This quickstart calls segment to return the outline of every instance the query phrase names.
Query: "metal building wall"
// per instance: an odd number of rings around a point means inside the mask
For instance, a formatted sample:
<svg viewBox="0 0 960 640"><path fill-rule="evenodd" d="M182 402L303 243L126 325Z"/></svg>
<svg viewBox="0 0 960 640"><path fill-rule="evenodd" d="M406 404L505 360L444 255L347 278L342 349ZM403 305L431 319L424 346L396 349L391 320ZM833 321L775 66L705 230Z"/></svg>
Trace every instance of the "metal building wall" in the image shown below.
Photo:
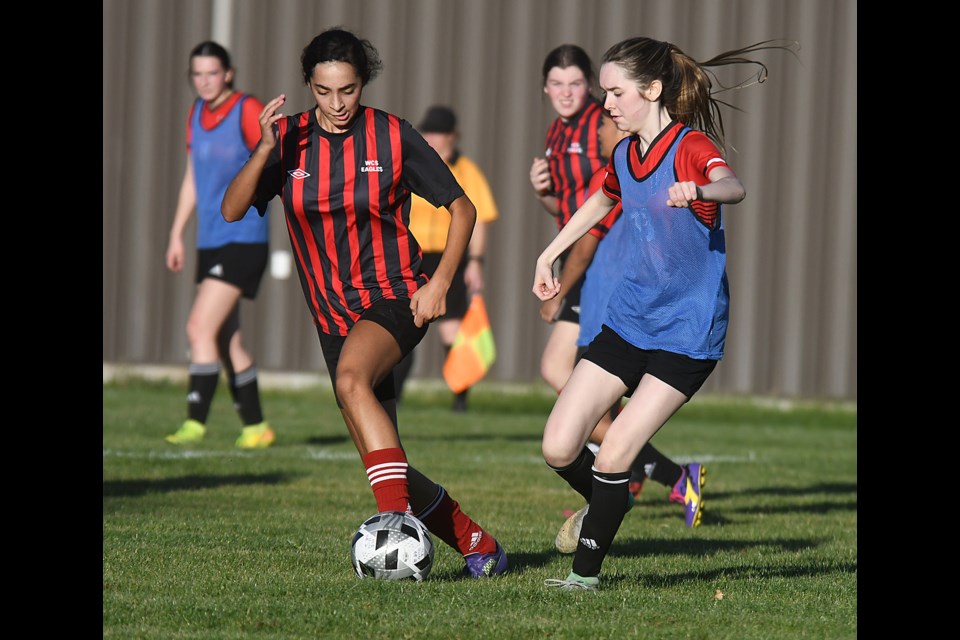
<svg viewBox="0 0 960 640"><path fill-rule="evenodd" d="M184 127L193 95L186 74L188 52L198 41L214 37L230 49L237 72L236 87L266 100L286 92L290 113L312 104L299 72L299 52L312 37L329 26L342 25L373 41L385 62L384 72L364 90L364 103L391 111L415 123L429 104L446 102L459 113L463 150L487 171L502 214L490 230L486 298L500 356L488 379L533 383L550 328L540 321L531 288L533 261L555 233L554 222L537 204L527 179L531 158L540 154L552 111L541 90L541 64L548 50L566 41L582 45L597 62L608 45L631 35L647 35L671 41L699 60L757 41L780 38L800 41L799 59L777 51L761 56L771 69L768 82L723 96L743 111L724 111L731 165L748 188L745 202L725 209L732 308L726 355L704 390L783 397L857 400L857 4L854 0L177 0L103 0L103 362L186 365L184 327L192 299L195 256L189 254L185 272L174 276L163 267L166 244L184 168ZM256 302L243 307L244 332L262 370L321 371L325 368L297 279L279 280L266 276ZM436 336L428 335L413 374L439 377L440 359ZM271 250L290 249L280 212L271 213Z"/></svg>

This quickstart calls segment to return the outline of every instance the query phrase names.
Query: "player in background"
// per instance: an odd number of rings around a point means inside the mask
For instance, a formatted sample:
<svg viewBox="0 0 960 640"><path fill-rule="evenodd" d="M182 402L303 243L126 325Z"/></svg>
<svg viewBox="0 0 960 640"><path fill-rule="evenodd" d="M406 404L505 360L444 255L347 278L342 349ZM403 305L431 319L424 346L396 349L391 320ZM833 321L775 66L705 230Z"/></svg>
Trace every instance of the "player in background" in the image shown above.
<svg viewBox="0 0 960 640"><path fill-rule="evenodd" d="M462 154L458 147L460 136L455 112L449 107L436 104L428 109L417 128L427 142L445 162L477 210L477 219L466 254L459 265L447 294L445 315L435 323L445 354L449 354L472 295L482 293L484 286L483 269L488 237L488 225L500 215L494 197L484 173L472 159ZM422 249L422 270L429 277L433 275L444 252L451 215L445 209L435 207L414 193L411 202L409 229ZM401 401L405 383L414 364L416 349L407 355L395 369L396 398ZM466 412L469 388L454 395L452 409L456 412Z"/></svg>
<svg viewBox="0 0 960 640"><path fill-rule="evenodd" d="M283 94L269 101L261 114L261 142L229 186L221 208L226 221L241 221L253 205L262 216L270 199L280 196L306 302L315 322L321 347L342 416L363 463L379 511L405 511L420 519L431 532L463 555L465 577L484 578L505 573L509 561L500 543L460 509L460 505L444 489L410 465L399 436L393 369L422 339L430 323L444 314L446 295L469 242L476 218L475 208L441 158L404 119L361 103L363 90L383 67L374 45L339 27L319 33L301 52L302 75L316 106L288 117L278 111L288 99ZM408 228L411 193L416 193L435 206L445 206L451 217L446 247L432 279L422 272L420 247Z"/></svg>
<svg viewBox="0 0 960 640"><path fill-rule="evenodd" d="M183 233L195 209L197 220L197 289L186 327L190 348L189 383L186 422L165 440L178 445L198 442L205 436L207 419L222 370L244 427L235 444L242 449L268 448L275 440L275 433L263 417L255 361L244 345L240 328L240 298L254 299L267 264L268 252L268 220L252 216L240 225L229 225L220 215L220 204L228 184L256 146L260 136L259 116L263 106L256 98L233 89L234 73L226 48L209 40L196 46L189 55L189 76L198 97L191 107L187 123L187 160L166 253L166 265L173 273L182 271L185 255Z"/></svg>

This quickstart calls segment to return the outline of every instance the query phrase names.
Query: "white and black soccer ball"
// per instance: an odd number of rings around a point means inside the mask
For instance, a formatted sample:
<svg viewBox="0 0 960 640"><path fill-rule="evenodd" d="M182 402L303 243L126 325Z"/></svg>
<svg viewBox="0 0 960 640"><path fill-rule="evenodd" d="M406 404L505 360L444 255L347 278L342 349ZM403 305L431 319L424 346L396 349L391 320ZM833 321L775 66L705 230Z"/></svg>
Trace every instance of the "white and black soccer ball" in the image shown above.
<svg viewBox="0 0 960 640"><path fill-rule="evenodd" d="M351 559L356 574L361 578L371 578L383 580L395 580L412 579L419 582L427 578L432 568L435 552L431 535L424 524L412 515L399 511L389 511L376 514L362 523L353 538L351 545Z"/></svg>

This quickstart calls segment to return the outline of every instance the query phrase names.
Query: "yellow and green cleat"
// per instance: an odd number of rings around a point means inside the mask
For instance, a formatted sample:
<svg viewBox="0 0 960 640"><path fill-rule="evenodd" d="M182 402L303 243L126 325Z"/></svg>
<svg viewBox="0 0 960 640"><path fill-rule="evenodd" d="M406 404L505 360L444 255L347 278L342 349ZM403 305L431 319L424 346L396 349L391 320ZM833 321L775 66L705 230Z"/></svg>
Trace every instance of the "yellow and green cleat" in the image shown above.
<svg viewBox="0 0 960 640"><path fill-rule="evenodd" d="M183 424L176 432L165 437L166 441L173 444L187 444L201 441L205 435L206 429L204 425L196 420L188 419Z"/></svg>
<svg viewBox="0 0 960 640"><path fill-rule="evenodd" d="M267 422L262 422L258 424L244 427L241 434L235 442L236 447L243 449L255 449L266 448L270 446L275 442L276 438L275 434Z"/></svg>

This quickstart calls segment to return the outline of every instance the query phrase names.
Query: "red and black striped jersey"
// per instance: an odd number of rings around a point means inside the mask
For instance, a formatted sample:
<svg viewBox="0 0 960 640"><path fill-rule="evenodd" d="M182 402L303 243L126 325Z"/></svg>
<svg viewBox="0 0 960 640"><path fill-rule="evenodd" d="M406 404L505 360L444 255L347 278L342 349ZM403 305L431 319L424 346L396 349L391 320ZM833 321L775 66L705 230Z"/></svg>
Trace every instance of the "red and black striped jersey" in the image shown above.
<svg viewBox="0 0 960 640"><path fill-rule="evenodd" d="M408 229L411 191L436 206L446 206L464 194L449 168L408 122L384 111L361 106L351 128L342 134L327 132L317 122L314 109L281 119L274 127L278 140L258 183L255 205L262 216L270 199L279 194L285 211L286 223L307 304L318 328L325 334L345 336L364 310L380 299L408 298L429 280L421 271L421 249Z"/></svg>
<svg viewBox="0 0 960 640"><path fill-rule="evenodd" d="M559 117L552 123L547 133L545 154L549 164L553 187L553 193L557 198L559 210L557 218L558 229L562 229L587 198L589 182L594 173L606 164L606 159L600 156L599 131L603 115L602 105L596 98L588 97L587 103L579 114L565 122Z"/></svg>

